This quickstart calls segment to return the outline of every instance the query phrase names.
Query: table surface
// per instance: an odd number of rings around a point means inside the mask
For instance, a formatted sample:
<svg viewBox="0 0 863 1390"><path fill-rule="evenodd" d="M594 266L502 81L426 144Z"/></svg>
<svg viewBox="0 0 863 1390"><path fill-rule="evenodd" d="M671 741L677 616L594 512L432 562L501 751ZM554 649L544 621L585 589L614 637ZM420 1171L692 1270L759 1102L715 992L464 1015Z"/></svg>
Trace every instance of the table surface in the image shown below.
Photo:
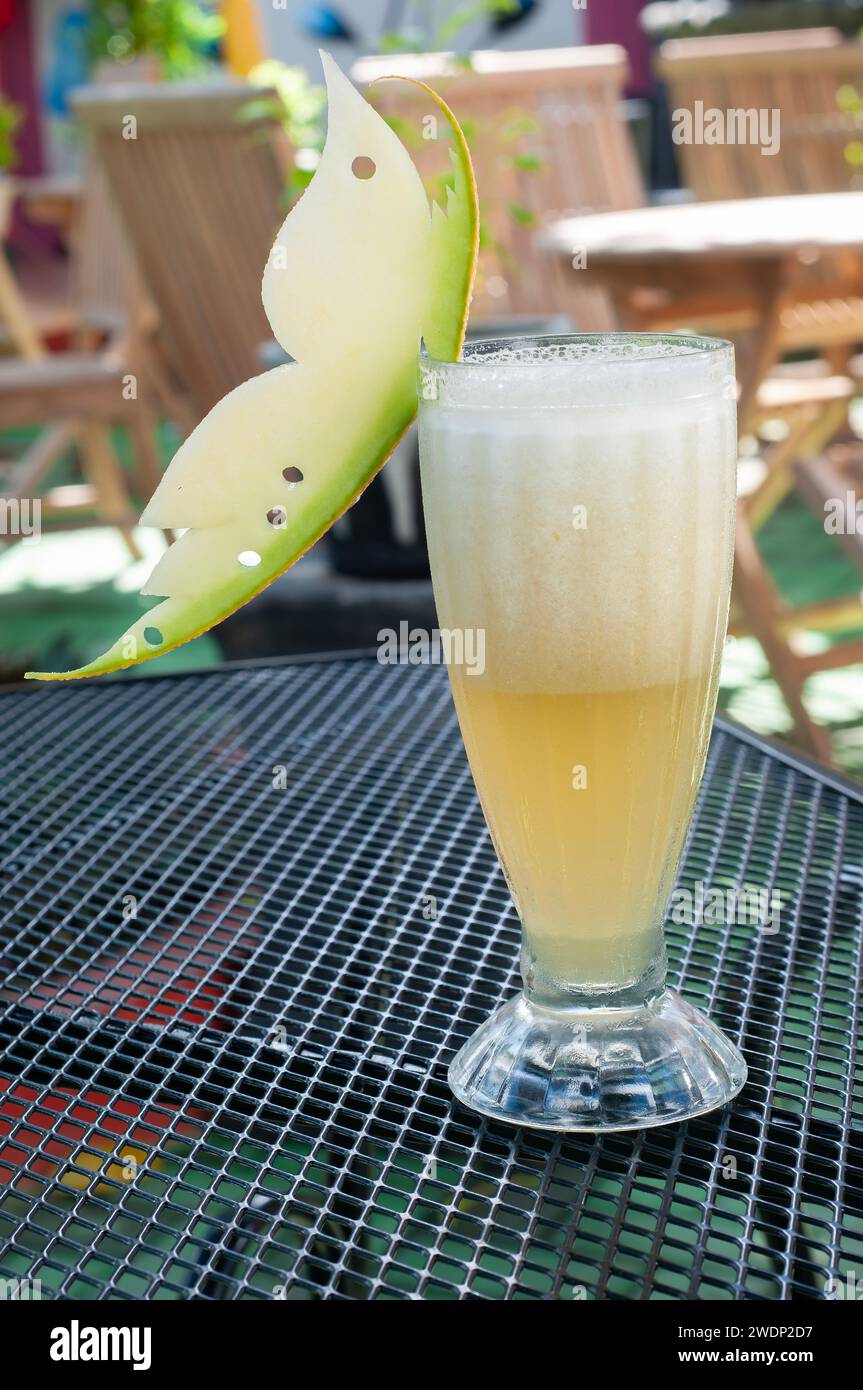
<svg viewBox="0 0 863 1390"><path fill-rule="evenodd" d="M781 930L772 936L747 923L668 926L671 975L746 1051L751 1080L731 1107L685 1125L606 1137L539 1135L484 1121L454 1103L444 1077L454 1050L517 984L518 924L481 820L442 670L342 659L3 692L4 739L0 953L0 1278L40 1279L43 1298L454 1299L778 1299L823 1297L826 1280L859 1268L863 1236L863 1148L859 1040L863 883L863 800L856 790L729 727L718 725L679 881L725 888L750 882L782 894Z"/></svg>
<svg viewBox="0 0 863 1390"><path fill-rule="evenodd" d="M592 258L626 260L716 256L764 258L808 250L848 249L863 246L863 193L850 192L754 198L708 203L685 203L579 216L554 222L540 234L540 242L547 250L572 257L576 250L585 250L589 266Z"/></svg>

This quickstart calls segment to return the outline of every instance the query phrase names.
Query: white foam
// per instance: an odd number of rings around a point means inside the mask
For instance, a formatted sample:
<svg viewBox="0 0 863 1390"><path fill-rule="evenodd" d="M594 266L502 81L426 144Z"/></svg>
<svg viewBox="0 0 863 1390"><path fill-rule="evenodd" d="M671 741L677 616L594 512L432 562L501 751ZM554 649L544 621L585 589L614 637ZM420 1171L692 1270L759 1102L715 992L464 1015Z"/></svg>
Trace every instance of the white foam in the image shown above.
<svg viewBox="0 0 863 1390"><path fill-rule="evenodd" d="M420 408L423 491L440 625L485 628L486 671L482 678L499 688L527 691L587 691L632 689L710 670L724 635L732 549L736 444L734 403L719 381L708 391L689 392L695 382L711 384L705 359L674 352L633 363L598 353L559 358L572 390L578 376L578 404L548 406L545 381L521 396L524 354L485 361L480 372L509 376L508 390L471 377ZM682 395L644 398L643 374L656 375L659 363L677 373L683 360L693 362L695 374ZM595 381L609 367L601 389L618 394L612 411L584 381ZM550 364L543 355L540 365L545 376Z"/></svg>
<svg viewBox="0 0 863 1390"><path fill-rule="evenodd" d="M443 363L424 358L421 364L421 393L424 400L439 400L451 408L490 409L570 409L702 399L719 393L734 396L733 351L728 343L686 335L653 336L633 334L551 338L498 340L468 344L459 363Z"/></svg>

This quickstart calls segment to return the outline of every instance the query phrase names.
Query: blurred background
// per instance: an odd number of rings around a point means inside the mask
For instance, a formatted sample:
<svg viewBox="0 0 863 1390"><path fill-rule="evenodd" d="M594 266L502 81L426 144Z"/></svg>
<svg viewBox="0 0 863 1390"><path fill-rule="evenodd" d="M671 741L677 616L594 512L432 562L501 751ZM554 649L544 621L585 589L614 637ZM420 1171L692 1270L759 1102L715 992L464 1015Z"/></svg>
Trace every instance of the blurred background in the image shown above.
<svg viewBox="0 0 863 1390"><path fill-rule="evenodd" d="M482 206L482 255L470 331L477 336L634 327L710 331L733 337L739 349L741 406L739 533L731 636L723 668L720 704L749 727L787 739L854 776L863 777L863 611L861 607L863 426L858 389L863 373L863 3L595 0L347 0L331 5L284 0L0 0L0 682L18 682L27 668L66 669L97 655L151 603L137 592L170 538L135 522L179 442L227 389L282 359L260 305L259 280L277 226L314 174L326 127L317 48L326 47L364 90L383 71L422 75L442 91L464 123L477 167ZM133 678L234 660L376 645L379 630L435 626L412 437L350 513L287 575L212 633L132 673ZM432 194L444 175L433 143L421 139L422 106L405 83L368 90L413 153Z"/></svg>

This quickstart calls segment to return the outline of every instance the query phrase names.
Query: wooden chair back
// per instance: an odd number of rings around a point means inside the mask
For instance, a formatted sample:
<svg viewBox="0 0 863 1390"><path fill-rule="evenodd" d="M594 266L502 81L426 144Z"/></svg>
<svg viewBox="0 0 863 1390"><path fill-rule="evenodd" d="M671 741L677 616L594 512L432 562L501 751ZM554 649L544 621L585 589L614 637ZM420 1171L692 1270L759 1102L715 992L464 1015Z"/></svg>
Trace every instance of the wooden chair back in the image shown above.
<svg viewBox="0 0 863 1390"><path fill-rule="evenodd" d="M736 35L668 41L661 48L656 67L667 88L669 112L688 111L695 115L698 101L702 114L712 109L779 112L777 153L763 155L760 143L681 143L677 147L685 182L698 200L849 190L863 186L863 164L849 162L848 145L863 140L863 116L853 109L855 91L863 94L863 44L845 41L836 29L823 28L775 33Z"/></svg>
<svg viewBox="0 0 863 1390"><path fill-rule="evenodd" d="M81 202L78 216L72 230L71 290L75 322L80 336L86 338L91 329L94 333L123 331L127 323L134 280L134 258L109 191L105 170L93 151L88 151L85 160Z"/></svg>
<svg viewBox="0 0 863 1390"><path fill-rule="evenodd" d="M576 276L562 276L554 261L536 246L536 233L546 221L577 212L622 209L640 205L645 198L639 166L620 105L628 71L625 50L615 45L523 52L476 52L468 69L446 54L398 55L360 59L352 70L353 78L404 139L431 191L447 167L444 142L433 139L435 111L426 94L407 83L375 81L393 73L427 82L440 92L463 124L475 166L483 219L483 241L474 307L477 318L572 312L582 327L607 327L607 311L599 312L603 297L596 291L579 290Z"/></svg>
<svg viewBox="0 0 863 1390"><path fill-rule="evenodd" d="M262 91L243 83L198 81L155 86L148 83L85 87L75 94L74 103L104 174L145 288L159 316L160 339L169 365L200 418L229 390L260 370L259 349L272 335L261 304L260 279L270 248L286 210L284 199L291 157L284 134L273 117L244 121L243 111Z"/></svg>

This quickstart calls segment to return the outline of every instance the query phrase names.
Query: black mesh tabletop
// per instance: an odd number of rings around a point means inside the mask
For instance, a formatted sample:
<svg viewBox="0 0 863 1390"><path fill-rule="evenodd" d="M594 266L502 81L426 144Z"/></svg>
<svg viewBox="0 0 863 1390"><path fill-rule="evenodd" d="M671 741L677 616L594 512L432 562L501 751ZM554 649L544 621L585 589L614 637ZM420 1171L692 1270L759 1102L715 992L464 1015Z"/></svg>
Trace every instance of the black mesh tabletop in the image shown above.
<svg viewBox="0 0 863 1390"><path fill-rule="evenodd" d="M596 1139L533 1133L483 1121L451 1100L445 1070L456 1049L494 1007L517 989L518 926L476 802L442 669L344 659L5 692L0 698L4 756L0 898L0 1279L40 1281L42 1298L221 1299L817 1299L863 1264L863 1159L859 1025L863 803L855 790L721 723L716 729L680 884L759 885L780 896L781 930L740 922L667 927L672 980L745 1050L751 1080L730 1108L686 1124Z"/></svg>

